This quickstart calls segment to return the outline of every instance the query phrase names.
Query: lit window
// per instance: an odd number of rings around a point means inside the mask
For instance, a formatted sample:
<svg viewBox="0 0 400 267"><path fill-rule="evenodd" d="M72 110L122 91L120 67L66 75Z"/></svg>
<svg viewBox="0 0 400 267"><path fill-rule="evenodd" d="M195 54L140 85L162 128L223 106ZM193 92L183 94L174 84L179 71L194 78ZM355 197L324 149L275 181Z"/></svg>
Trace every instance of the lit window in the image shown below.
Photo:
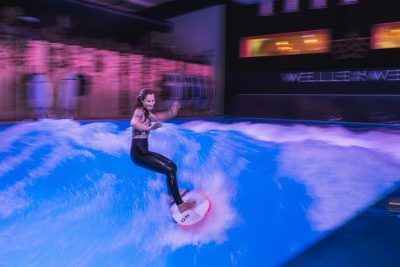
<svg viewBox="0 0 400 267"><path fill-rule="evenodd" d="M240 58L250 57L277 56L282 55L310 54L317 53L325 53L330 51L330 31L325 29L323 30L319 30L300 32L287 33L246 37L241 39L240 48Z"/></svg>
<svg viewBox="0 0 400 267"><path fill-rule="evenodd" d="M356 0L341 0L340 3L342 5L352 4L356 4L360 1Z"/></svg>
<svg viewBox="0 0 400 267"><path fill-rule="evenodd" d="M270 16L274 14L274 1L276 0L261 0L260 4L259 5L259 15L264 16Z"/></svg>
<svg viewBox="0 0 400 267"><path fill-rule="evenodd" d="M373 29L372 30L372 40L371 47L374 49L398 48L400 47L400 22L395 22L393 23L387 23L374 25Z"/></svg>
<svg viewBox="0 0 400 267"><path fill-rule="evenodd" d="M310 7L314 9L325 8L327 7L327 0L311 0L310 3Z"/></svg>
<svg viewBox="0 0 400 267"><path fill-rule="evenodd" d="M299 0L285 0L284 5L284 12L294 12L299 11Z"/></svg>

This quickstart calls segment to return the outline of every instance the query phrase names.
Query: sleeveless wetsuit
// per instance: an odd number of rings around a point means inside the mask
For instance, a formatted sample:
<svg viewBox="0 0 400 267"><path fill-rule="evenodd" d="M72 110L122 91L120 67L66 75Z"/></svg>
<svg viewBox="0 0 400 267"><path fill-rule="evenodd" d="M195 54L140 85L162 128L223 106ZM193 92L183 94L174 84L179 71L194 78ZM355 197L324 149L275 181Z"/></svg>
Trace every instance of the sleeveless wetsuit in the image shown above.
<svg viewBox="0 0 400 267"><path fill-rule="evenodd" d="M177 168L176 164L167 158L157 153L148 150L148 139L149 131L141 131L136 129L132 129L132 142L130 155L132 160L137 164L152 170L166 175L166 179L169 191L174 199L177 205L183 203L180 195L179 190L177 183L176 174ZM145 120L141 123L148 126L152 125L149 116L150 116L149 112L143 109L144 115Z"/></svg>

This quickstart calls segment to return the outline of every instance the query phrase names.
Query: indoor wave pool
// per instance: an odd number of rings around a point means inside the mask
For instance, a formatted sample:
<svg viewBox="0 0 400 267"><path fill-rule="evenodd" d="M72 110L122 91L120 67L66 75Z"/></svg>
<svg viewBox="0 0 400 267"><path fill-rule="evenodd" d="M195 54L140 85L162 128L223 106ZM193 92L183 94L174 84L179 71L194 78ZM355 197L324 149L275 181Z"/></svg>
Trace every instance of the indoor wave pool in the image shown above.
<svg viewBox="0 0 400 267"><path fill-rule="evenodd" d="M193 228L181 229L173 222L169 213L169 199L164 176L135 165L130 158L131 130L127 121L81 122L70 120L46 120L23 122L0 126L0 266L232 266L280 266L323 238L394 189L400 180L400 129L361 125L289 122L238 119L172 120L150 134L150 149L171 158L178 166L178 181L181 188L194 188L203 190L212 200L212 208L207 218Z"/></svg>

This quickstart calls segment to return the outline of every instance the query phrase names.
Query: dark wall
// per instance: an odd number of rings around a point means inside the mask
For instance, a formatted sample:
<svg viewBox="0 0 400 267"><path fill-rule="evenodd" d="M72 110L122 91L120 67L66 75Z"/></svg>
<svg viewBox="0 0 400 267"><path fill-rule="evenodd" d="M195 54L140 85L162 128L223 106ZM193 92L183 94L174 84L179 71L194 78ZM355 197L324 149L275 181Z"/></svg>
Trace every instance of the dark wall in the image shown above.
<svg viewBox="0 0 400 267"><path fill-rule="evenodd" d="M257 99L257 105L261 104L257 95L283 95L278 98L272 98L275 105L291 103L295 103L298 95L319 94L328 96L340 94L355 99L360 95L400 95L400 49L386 49L374 50L367 48L361 56L340 58L334 48L330 53L317 54L243 58L239 58L239 46L241 37L322 29L331 29L332 41L354 37L359 37L370 43L371 29L374 24L400 21L400 1L392 0L361 0L358 4L346 5L340 5L337 0L328 1L328 7L323 9L309 9L309 1L305 0L301 1L301 11L286 14L282 10L283 1L277 0L275 6L275 14L271 16L258 16L258 5L241 5L234 2L228 2L226 12L226 98L225 113L229 115L244 116L279 117L288 117L285 115L280 116L275 112L271 113L267 108L261 109L255 109L251 99ZM293 73L297 75L304 73L312 78L307 81L284 81L283 76L288 73ZM357 71L369 72L373 76L383 76L376 79L351 77ZM348 79L329 81L328 76L342 75L344 71L350 71ZM327 103L331 101L333 106L338 98L326 98ZM352 100L345 100L347 108L352 108ZM385 102L380 98L378 102L382 111ZM368 113L359 115L357 121L364 116L367 122ZM240 101L240 95L246 95L246 101ZM363 110L375 109L373 105L371 107L365 106ZM239 102L242 106L240 110L235 107ZM296 118L296 109L290 113ZM396 73L395 78L388 78L391 74ZM327 77L318 81L317 76ZM312 108L312 100L306 103ZM398 111L388 110L389 114ZM373 97L368 103L374 102ZM319 108L315 108L316 115Z"/></svg>
<svg viewBox="0 0 400 267"><path fill-rule="evenodd" d="M329 1L329 7L322 9L308 9L308 1L303 0L301 3L302 11L290 13L283 13L280 8L282 1L277 1L275 15L269 16L258 16L258 5L242 5L229 2L227 6L227 23L226 33L227 73L244 72L254 72L269 71L319 69L366 68L397 67L400 59L400 53L391 49L370 51L365 58L346 60L335 60L332 53L322 54L267 57L249 58L238 58L240 37L321 29L331 29L333 39L342 39L355 32L361 37L370 37L370 31L373 24L387 22L400 21L400 1L392 0L361 0L358 4L348 5L339 5L334 1Z"/></svg>
<svg viewBox="0 0 400 267"><path fill-rule="evenodd" d="M168 31L172 28L172 24L168 22L145 18L105 8L97 5L86 3L84 1L70 0L20 0L6 1L0 1L0 10L3 16L0 20L4 20L4 13L7 8L12 7L18 7L24 16L36 17L40 19L40 23L31 23L32 29L50 29L57 28L66 37L104 38L108 38L119 41L135 43L148 35L149 31ZM69 25L66 27L61 26L58 21L60 16L69 16ZM17 27L21 25L21 21L16 18L11 24Z"/></svg>
<svg viewBox="0 0 400 267"><path fill-rule="evenodd" d="M224 79L225 75L224 64L225 45L224 41L225 35L225 5L216 5L168 19L173 23L174 27L170 33L152 33L152 42L162 44L166 46L175 47L177 51L181 51L185 54L192 55L197 55L209 52L209 64L213 66L213 74L215 85L215 97L213 114L223 114L224 84Z"/></svg>

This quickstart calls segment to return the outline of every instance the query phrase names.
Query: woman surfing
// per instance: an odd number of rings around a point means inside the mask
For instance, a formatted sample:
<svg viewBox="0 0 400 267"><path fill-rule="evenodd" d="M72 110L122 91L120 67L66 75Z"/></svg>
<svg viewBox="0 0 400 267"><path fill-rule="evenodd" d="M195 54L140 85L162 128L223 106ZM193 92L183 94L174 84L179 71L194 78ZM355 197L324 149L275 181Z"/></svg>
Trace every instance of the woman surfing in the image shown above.
<svg viewBox="0 0 400 267"><path fill-rule="evenodd" d="M150 89L142 89L139 94L136 101L136 105L133 116L130 122L132 129L132 142L130 155L134 163L149 169L166 175L167 184L169 191L178 207L179 212L182 213L194 207L195 202L183 202L179 190L176 177L177 168L176 164L169 159L162 155L148 150L148 138L150 130L155 130L161 126L161 121L170 119L176 116L180 108L179 102L175 101L169 111L154 114L151 112L155 104L155 97L154 92Z"/></svg>

